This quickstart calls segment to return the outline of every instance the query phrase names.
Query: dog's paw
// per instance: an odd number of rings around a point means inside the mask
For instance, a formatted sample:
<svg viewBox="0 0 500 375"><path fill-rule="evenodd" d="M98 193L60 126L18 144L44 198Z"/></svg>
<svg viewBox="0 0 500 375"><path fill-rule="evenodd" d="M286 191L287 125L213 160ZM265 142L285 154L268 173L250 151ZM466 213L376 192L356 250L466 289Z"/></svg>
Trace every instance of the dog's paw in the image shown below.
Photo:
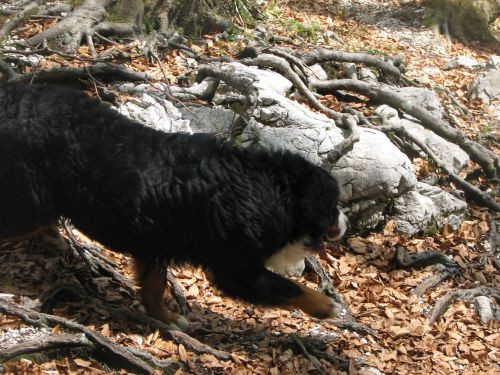
<svg viewBox="0 0 500 375"><path fill-rule="evenodd" d="M336 318L342 315L345 315L346 312L344 308L340 303L335 300L331 298L330 299L331 305L329 310L327 318Z"/></svg>
<svg viewBox="0 0 500 375"><path fill-rule="evenodd" d="M162 322L169 327L168 329L180 331L186 331L189 326L189 322L185 317L175 313L169 311L164 308L162 308L154 311L150 311L149 314L152 317Z"/></svg>
<svg viewBox="0 0 500 375"><path fill-rule="evenodd" d="M189 327L189 323L187 319L183 316L175 314L170 314L172 315L176 315L176 318L171 320L166 324L168 324L170 329L175 330L182 331L186 331Z"/></svg>
<svg viewBox="0 0 500 375"><path fill-rule="evenodd" d="M297 284L301 290L301 294L290 300L290 306L294 308L298 308L313 317L320 319L328 319L335 318L343 313L343 306L335 300L325 295L300 284Z"/></svg>

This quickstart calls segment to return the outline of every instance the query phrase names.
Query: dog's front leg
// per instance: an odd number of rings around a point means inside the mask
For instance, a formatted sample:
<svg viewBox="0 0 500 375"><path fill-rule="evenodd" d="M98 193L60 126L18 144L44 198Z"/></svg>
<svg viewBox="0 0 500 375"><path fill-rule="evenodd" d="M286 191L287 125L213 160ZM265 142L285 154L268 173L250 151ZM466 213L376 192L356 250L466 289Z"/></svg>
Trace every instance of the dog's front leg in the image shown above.
<svg viewBox="0 0 500 375"><path fill-rule="evenodd" d="M248 302L264 306L273 306L285 308L297 308L312 316L320 319L333 318L339 315L342 310L342 306L338 303L325 295L305 286L263 268L232 270L214 270L214 280L219 288L230 296L242 299Z"/></svg>
<svg viewBox="0 0 500 375"><path fill-rule="evenodd" d="M141 300L149 315L154 318L162 321L167 324L173 329L184 331L189 327L188 320L178 314L168 311L165 307L163 302L167 281L167 266L161 262L150 259L146 260L144 259L134 258L134 266L137 280L141 288Z"/></svg>

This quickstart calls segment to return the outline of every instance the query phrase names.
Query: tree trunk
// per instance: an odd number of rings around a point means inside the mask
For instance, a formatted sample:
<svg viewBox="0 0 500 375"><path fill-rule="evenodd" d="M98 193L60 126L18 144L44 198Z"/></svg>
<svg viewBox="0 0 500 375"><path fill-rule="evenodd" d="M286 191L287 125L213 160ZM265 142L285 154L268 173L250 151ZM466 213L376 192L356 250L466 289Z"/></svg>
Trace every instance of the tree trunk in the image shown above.
<svg viewBox="0 0 500 375"><path fill-rule="evenodd" d="M448 38L450 34L465 43L471 40L480 41L486 43L498 45L499 41L492 33L489 26L497 18L500 13L500 0L426 0L425 3L429 9L426 19L426 23L437 31L444 33Z"/></svg>
<svg viewBox="0 0 500 375"><path fill-rule="evenodd" d="M31 46L37 46L46 41L52 49L69 53L73 53L77 50L86 35L87 39L94 35L133 39L143 34L147 34L154 31L165 33L179 31L182 35L198 37L205 33L223 31L233 27L230 19L234 14L236 9L233 2L228 0L213 2L209 0L153 0L149 1L139 0L84 0L82 4L76 7L69 15L56 25L34 36L27 41ZM246 9L251 8L243 0L239 0L238 4Z"/></svg>

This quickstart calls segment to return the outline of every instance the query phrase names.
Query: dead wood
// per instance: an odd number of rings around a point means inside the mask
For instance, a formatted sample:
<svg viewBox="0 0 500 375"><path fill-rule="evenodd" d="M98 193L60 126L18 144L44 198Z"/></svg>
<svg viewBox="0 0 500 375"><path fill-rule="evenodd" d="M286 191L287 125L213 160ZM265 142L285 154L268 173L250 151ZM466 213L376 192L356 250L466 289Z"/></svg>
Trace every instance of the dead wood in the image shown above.
<svg viewBox="0 0 500 375"><path fill-rule="evenodd" d="M329 94L338 90L350 90L361 94L371 99L388 105L409 114L419 120L423 126L447 140L456 144L469 154L472 159L480 165L487 176L495 177L500 175L500 164L499 157L493 152L489 150L481 144L467 138L461 130L452 127L439 117L432 114L425 109L419 106L411 104L409 101L402 98L396 93L382 86L375 84L370 84L359 80L343 79L325 81L311 80L311 87L323 94Z"/></svg>
<svg viewBox="0 0 500 375"><path fill-rule="evenodd" d="M183 291L177 280L170 269L168 269L167 272L167 280L170 285L172 290L172 294L178 305L180 310L181 315L187 315L189 312L189 308L186 301Z"/></svg>
<svg viewBox="0 0 500 375"><path fill-rule="evenodd" d="M167 324L143 314L134 312L127 309L117 308L108 308L108 309L116 319L124 318L146 325L159 330L164 337L174 341L178 344L182 344L197 353L204 354L210 354L221 360L227 360L231 359L230 353L213 348L184 333L179 331L171 330Z"/></svg>
<svg viewBox="0 0 500 375"><path fill-rule="evenodd" d="M431 289L436 287L446 280L453 276L454 276L458 273L458 269L445 269L433 276L428 278L410 292L410 295L414 295L419 297L423 295Z"/></svg>
<svg viewBox="0 0 500 375"><path fill-rule="evenodd" d="M398 247L393 260L392 263L393 268L398 269L419 269L424 268L430 265L438 264L442 264L448 268L454 269L458 269L458 264L454 261L443 254L433 250L418 253L414 253L408 252L404 247Z"/></svg>
<svg viewBox="0 0 500 375"><path fill-rule="evenodd" d="M41 337L33 340L26 341L11 347L2 349L0 353L0 363L19 356L57 349L73 348L78 347L94 348L94 344L90 341L87 338L84 333L76 334L63 333L65 334L53 335Z"/></svg>
<svg viewBox="0 0 500 375"><path fill-rule="evenodd" d="M241 62L246 65L253 66L257 66L263 68L272 68L276 70L286 78L290 80L297 90L307 101L312 107L323 112L329 117L334 120L338 126L343 127L342 119L343 115L326 107L318 100L301 79L293 70L288 62L283 58L269 54L261 54L257 57L252 59L243 59Z"/></svg>
<svg viewBox="0 0 500 375"><path fill-rule="evenodd" d="M40 5L37 1L33 1L26 5L23 10L16 15L13 19L7 21L0 29L0 40L7 35L24 20L28 18Z"/></svg>
<svg viewBox="0 0 500 375"><path fill-rule="evenodd" d="M301 352L305 355L318 371L322 374L326 374L325 370L321 363L315 356L310 353L304 344L299 337L295 334L291 334L289 337L291 338L293 342L297 345Z"/></svg>
<svg viewBox="0 0 500 375"><path fill-rule="evenodd" d="M447 164L442 162L426 144L415 137L402 126L394 125L386 125L373 128L387 133L394 132L406 138L416 145L426 154L435 161L436 164L447 173L451 180L458 186L463 189L470 199L483 206L490 208L496 212L500 212L500 205L489 194L482 191L462 178L453 171Z"/></svg>
<svg viewBox="0 0 500 375"><path fill-rule="evenodd" d="M16 304L0 299L0 311L5 314L10 315L17 316L22 319L25 323L40 327L46 327L52 324L61 326L67 329L74 330L84 333L89 340L96 346L105 350L121 363L124 368L129 368L141 373L154 374L154 369L141 359L132 354L129 350L114 343L104 336L80 324L61 317L38 312Z"/></svg>
<svg viewBox="0 0 500 375"><path fill-rule="evenodd" d="M328 154L326 158L323 163L324 164L334 165L342 156L351 151L355 143L359 141L360 137L360 134L356 119L352 117L345 116L341 119L345 129L347 129L348 135L331 150Z"/></svg>
<svg viewBox="0 0 500 375"><path fill-rule="evenodd" d="M457 300L460 299L470 302L474 297L481 296L486 296L493 297L497 302L500 301L500 292L498 289L491 287L477 287L479 288L467 289L460 289L447 293L442 297L438 300L434 308L431 313L429 320L430 324L434 323L448 310L449 306Z"/></svg>
<svg viewBox="0 0 500 375"><path fill-rule="evenodd" d="M77 50L85 33L93 28L98 23L106 17L106 8L111 2L111 0L85 0L81 5L76 8L66 17L60 22L28 39L27 44L33 47L40 45L45 39L52 44L56 44L58 48L63 48L67 52L73 53ZM56 39L69 38L63 43L53 43Z"/></svg>
<svg viewBox="0 0 500 375"><path fill-rule="evenodd" d="M377 68L386 73L395 77L400 77L401 73L400 69L390 62L386 61L379 57L373 55L362 53L354 53L330 50L323 48L319 48L300 55L301 60L307 65L313 65L317 63L328 62L345 62L360 63Z"/></svg>

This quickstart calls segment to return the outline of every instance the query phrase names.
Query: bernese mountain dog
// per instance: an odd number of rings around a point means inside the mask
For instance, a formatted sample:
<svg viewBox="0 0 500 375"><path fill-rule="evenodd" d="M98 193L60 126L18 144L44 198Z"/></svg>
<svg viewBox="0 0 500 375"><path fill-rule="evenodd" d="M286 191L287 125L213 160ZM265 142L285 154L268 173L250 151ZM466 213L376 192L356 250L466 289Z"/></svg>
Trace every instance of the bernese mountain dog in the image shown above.
<svg viewBox="0 0 500 375"><path fill-rule="evenodd" d="M332 241L340 237L345 229L345 218L338 207L339 189L337 182L329 173L298 155L287 151L271 151L256 147L244 148L235 147L208 134L169 134L154 130L131 120L109 106L92 99L82 92L63 87L1 82L0 87L0 238L5 239L37 233L54 245L62 245L56 226L59 217L69 217L73 224L90 238L115 251L132 254L140 287L142 301L150 315L180 329L187 328L187 319L166 310L163 304L167 264L188 262L209 269L217 287L227 295L253 304L299 309L316 318L336 317L341 308L333 299L282 276L286 267L299 261L307 251L317 251L325 240Z"/></svg>

